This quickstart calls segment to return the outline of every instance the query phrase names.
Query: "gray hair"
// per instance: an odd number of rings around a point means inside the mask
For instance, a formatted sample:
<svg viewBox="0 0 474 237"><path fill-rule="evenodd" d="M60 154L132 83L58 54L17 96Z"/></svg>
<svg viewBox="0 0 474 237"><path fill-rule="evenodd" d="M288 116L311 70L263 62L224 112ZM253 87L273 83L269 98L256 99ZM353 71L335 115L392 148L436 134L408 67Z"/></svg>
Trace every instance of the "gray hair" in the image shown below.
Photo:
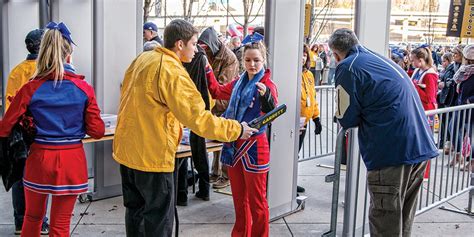
<svg viewBox="0 0 474 237"><path fill-rule="evenodd" d="M328 43L329 47L333 50L335 50L340 53L347 54L352 47L358 44L358 39L354 32L352 30L345 28L341 28L333 32L328 41Z"/></svg>
<svg viewBox="0 0 474 237"><path fill-rule="evenodd" d="M146 51L150 51L155 49L156 48L162 46L156 41L152 40L152 41L145 42L144 47L143 45L143 50Z"/></svg>

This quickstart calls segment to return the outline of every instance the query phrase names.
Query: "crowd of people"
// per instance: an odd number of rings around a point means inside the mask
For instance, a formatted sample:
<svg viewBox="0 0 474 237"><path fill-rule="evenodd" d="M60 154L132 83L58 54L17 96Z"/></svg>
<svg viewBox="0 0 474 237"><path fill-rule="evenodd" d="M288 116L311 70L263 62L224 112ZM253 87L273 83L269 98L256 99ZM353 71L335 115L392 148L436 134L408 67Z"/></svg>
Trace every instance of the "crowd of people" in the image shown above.
<svg viewBox="0 0 474 237"><path fill-rule="evenodd" d="M187 161L178 162L175 158L184 125L191 130L190 139L192 158L196 166L199 189L194 196L204 201L210 200L210 187L217 188L231 187L236 219L231 236L269 236L269 211L267 199L267 174L270 168L270 151L266 125L257 129L248 126L248 122L274 109L278 103L278 91L266 62L268 52L263 42L264 30L261 26L244 39L233 37L228 43L212 26L200 32L188 21L177 19L167 25L162 39L158 36L156 24L148 22L143 25L144 49L127 68L122 85L113 148L113 157L120 165L126 232L127 236L172 236L176 205L187 206ZM395 63L365 48L350 29L337 29L326 44L305 45L302 51L300 150L310 120L315 124L314 132L317 136L322 130L315 86L321 84L324 69L328 69L328 84L335 83L337 107L335 117L343 128L359 127L360 150L368 171L368 189L372 200L369 213L370 231L373 236L407 236L411 231L418 191L430 159L439 155L430 128L435 125L435 117L425 117L424 110L472 103L474 99L474 45L458 46L441 56L440 69L429 46L422 46L412 50L392 52L402 58ZM88 191L87 166L81 139L87 134L96 139L104 137L104 126L92 87L77 72L71 62L75 44L65 23L50 22L44 29L29 32L25 42L30 53L26 60L13 70L8 80L5 115L0 122L0 137L9 139L18 127L21 136L33 140L25 147L27 156L24 171L13 186L16 233L25 236L38 236L48 231L46 212L48 195L52 196L49 236L69 236L71 216L78 194ZM210 168L205 138L224 142L222 151L214 154L213 164ZM453 126L441 132L450 134L450 138L472 133L474 115L470 121L464 120L466 132L456 131ZM463 147L442 141L442 146L459 153ZM451 166L468 158L461 154L451 161ZM468 163L465 168L474 168L474 163ZM387 202L387 196L397 202Z"/></svg>
<svg viewBox="0 0 474 237"><path fill-rule="evenodd" d="M474 58L474 50L471 45L467 45L460 44L453 47L449 46L439 47L434 51L429 44L423 44L413 50L410 45L403 49L391 49L391 58L396 63L410 76L422 101L424 110L430 110L474 103L474 76L471 80L471 63ZM461 113L457 113L450 117L443 113L438 119L433 116L429 117L430 126L435 126L435 121L440 121L449 125L447 127L442 124L439 129L439 139L438 148L443 149L446 154L452 154L454 158L450 161L449 165L453 166L460 161L463 165L462 170L474 169L474 162L471 161L465 164L471 153L462 151L471 150L466 147L471 147L472 127L474 119L469 121L468 116ZM464 121L461 121L459 127L456 124L457 120L466 117ZM424 175L428 176L428 172Z"/></svg>

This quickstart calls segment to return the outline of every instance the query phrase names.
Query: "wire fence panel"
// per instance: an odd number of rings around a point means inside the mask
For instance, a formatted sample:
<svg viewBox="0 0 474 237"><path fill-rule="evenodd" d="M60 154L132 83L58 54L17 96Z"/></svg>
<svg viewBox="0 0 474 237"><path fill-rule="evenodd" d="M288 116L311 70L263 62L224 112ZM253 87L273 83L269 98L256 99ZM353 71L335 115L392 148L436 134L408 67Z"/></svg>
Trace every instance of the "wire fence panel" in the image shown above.
<svg viewBox="0 0 474 237"><path fill-rule="evenodd" d="M306 127L306 133L299 155L299 162L315 159L335 154L337 134L340 128L337 123L334 123L333 118L335 106L335 91L334 86L316 86L316 100L318 102L320 113L320 119L322 126L322 130L321 134L317 135L314 132L314 125L313 121L309 121Z"/></svg>
<svg viewBox="0 0 474 237"><path fill-rule="evenodd" d="M469 192L468 214L472 214L474 207L473 201L474 189L472 169L474 141L474 104L459 106L428 111L426 113L432 133L439 150L439 155L429 161L425 173L424 181L422 182L418 199L416 215L419 215L440 205L462 194ZM347 165L344 204L344 214L342 236L363 236L369 233L368 222L368 206L370 202L370 197L367 190L366 169L362 161L358 147L357 129L350 129L347 135L348 139L338 139L337 147L347 146ZM334 194L333 200L337 205L338 194ZM337 209L332 211L332 215L337 215ZM332 234L336 229L331 229Z"/></svg>

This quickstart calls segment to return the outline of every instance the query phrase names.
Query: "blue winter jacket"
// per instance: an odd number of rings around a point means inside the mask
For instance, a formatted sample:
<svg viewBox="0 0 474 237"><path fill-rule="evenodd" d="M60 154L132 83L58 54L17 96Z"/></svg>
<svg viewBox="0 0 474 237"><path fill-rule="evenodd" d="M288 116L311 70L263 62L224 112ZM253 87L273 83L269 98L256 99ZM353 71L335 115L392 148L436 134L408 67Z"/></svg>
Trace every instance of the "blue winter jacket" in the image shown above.
<svg viewBox="0 0 474 237"><path fill-rule="evenodd" d="M386 167L419 163L437 156L438 154L430 128L418 94L408 76L401 68L390 60L365 48L361 44L352 48L345 59L340 62L336 69L337 109L335 114L343 128L359 127L359 140L360 152L368 170L380 169Z"/></svg>

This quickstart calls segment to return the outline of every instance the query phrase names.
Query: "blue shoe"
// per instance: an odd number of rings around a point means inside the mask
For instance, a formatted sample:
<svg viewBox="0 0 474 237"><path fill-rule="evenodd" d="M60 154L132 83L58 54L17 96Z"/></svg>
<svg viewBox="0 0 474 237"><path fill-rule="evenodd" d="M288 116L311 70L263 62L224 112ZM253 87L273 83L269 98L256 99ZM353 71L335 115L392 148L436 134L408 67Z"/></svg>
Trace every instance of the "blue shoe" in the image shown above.
<svg viewBox="0 0 474 237"><path fill-rule="evenodd" d="M40 234L43 235L49 235L49 224L45 222L43 222Z"/></svg>

